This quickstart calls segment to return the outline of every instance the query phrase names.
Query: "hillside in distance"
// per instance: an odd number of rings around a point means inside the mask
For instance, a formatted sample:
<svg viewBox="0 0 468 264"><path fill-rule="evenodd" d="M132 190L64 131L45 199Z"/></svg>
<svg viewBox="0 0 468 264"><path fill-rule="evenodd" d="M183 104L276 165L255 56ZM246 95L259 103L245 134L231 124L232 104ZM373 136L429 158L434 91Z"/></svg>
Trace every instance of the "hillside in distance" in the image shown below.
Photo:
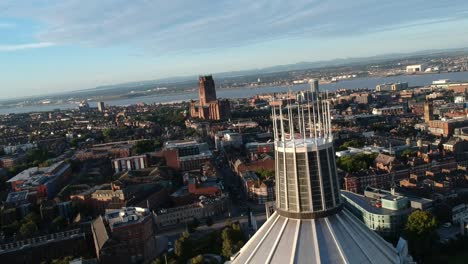
<svg viewBox="0 0 468 264"><path fill-rule="evenodd" d="M407 53L399 53L379 55L370 57L350 58L341 58L330 60L311 62L300 62L292 64L271 66L265 68L226 72L213 73L218 88L238 82L252 82L258 78L267 79L272 79L291 78L296 71L301 71L308 70L316 73L339 71L344 68L349 69L363 69L365 65L392 63L404 60L410 62L415 62L432 58L449 57L468 54L468 48L458 48L460 49L440 50L430 50ZM191 89L195 89L198 85L198 76L192 75L165 78L100 86L92 88L31 97L0 100L0 105L7 105L27 101L35 101L47 99L54 100L66 100L72 98L75 100L82 100L92 98L105 98L109 96L128 96L130 97L143 96L146 91L160 88L162 93L180 93Z"/></svg>

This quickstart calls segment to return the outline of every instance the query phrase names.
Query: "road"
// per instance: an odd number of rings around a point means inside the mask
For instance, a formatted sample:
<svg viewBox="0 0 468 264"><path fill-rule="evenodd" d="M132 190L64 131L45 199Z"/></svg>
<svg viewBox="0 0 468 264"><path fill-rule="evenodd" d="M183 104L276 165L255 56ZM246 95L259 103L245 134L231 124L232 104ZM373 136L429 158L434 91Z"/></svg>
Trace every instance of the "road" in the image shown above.
<svg viewBox="0 0 468 264"><path fill-rule="evenodd" d="M246 195L243 191L237 176L228 165L224 158L217 158L215 163L216 165L217 174L221 176L225 190L225 191L229 193L230 200L227 211L224 215L218 216L213 218L214 224L209 227L205 225L198 227L196 233L200 233L207 232L211 230L218 230L223 228L228 220L232 222L238 221L246 232L249 232L248 223L248 209L251 209L257 222L257 226L260 227L266 220L265 209L264 205L260 205L249 202ZM166 227L158 231L158 236L163 236L167 237L168 241L173 243L180 237L183 232L187 230L186 226L177 225L179 226Z"/></svg>

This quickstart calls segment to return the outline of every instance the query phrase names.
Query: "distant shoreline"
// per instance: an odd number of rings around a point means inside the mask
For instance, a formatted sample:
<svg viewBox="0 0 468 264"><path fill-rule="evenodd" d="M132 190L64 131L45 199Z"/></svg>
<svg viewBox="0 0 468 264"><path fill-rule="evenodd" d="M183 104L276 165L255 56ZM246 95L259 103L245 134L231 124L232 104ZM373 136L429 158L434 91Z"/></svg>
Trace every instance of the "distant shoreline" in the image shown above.
<svg viewBox="0 0 468 264"><path fill-rule="evenodd" d="M453 81L468 81L468 72L448 72L444 73L425 73L405 75L389 76L379 76L357 77L319 85L322 91L334 91L338 89L354 89L363 88L374 89L377 84L392 82L408 82L410 87L429 85L435 80L442 79L449 79ZM194 100L198 100L198 93L195 89L188 91L183 91L168 93L159 93L148 95L126 97L120 97L113 99L97 98L89 101L90 107L96 107L97 101L104 101L107 105L118 106L132 105L139 103L145 103L149 104L156 103L162 103L166 104ZM248 98L254 95L278 92L287 92L288 90L297 91L307 89L308 85L307 83L292 85L279 85L277 86L265 85L223 88L217 89L218 97L231 99L240 98ZM44 112L59 109L63 110L77 108L79 102L75 101L65 101L55 104L36 104L11 107L0 107L0 114L38 112Z"/></svg>

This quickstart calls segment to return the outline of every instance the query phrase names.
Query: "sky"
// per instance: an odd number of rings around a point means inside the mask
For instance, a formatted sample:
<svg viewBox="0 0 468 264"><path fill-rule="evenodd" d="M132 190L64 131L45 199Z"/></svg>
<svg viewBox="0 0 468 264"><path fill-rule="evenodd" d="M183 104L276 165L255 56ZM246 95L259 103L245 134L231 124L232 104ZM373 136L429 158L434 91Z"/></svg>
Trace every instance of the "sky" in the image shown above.
<svg viewBox="0 0 468 264"><path fill-rule="evenodd" d="M91 88L101 85L147 80L169 77L252 69L299 62L328 60L338 58L363 57L391 53L402 53L424 50L468 47L468 0L439 1L431 0L395 0L391 1L373 0L208 0L98 0L0 0L0 98L5 99Z"/></svg>

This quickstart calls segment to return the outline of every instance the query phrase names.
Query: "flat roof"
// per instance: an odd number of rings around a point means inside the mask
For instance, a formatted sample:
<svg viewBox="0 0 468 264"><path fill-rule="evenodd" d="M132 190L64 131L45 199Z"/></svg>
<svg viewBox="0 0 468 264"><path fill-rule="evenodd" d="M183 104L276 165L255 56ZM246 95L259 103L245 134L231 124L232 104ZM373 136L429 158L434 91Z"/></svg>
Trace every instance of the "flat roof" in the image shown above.
<svg viewBox="0 0 468 264"><path fill-rule="evenodd" d="M25 200L27 199L28 191L26 190L24 191L14 192L10 192L7 197L6 202L8 203L12 203Z"/></svg>
<svg viewBox="0 0 468 264"><path fill-rule="evenodd" d="M372 205L372 201L376 199L371 199L362 195L361 195L347 191L341 190L341 195L346 198L352 201L361 207L365 210L371 213L381 215L399 215L406 214L410 213L413 209L410 207L398 210L391 210L380 207L380 208Z"/></svg>
<svg viewBox="0 0 468 264"><path fill-rule="evenodd" d="M124 226L130 224L141 222L149 215L149 211L147 208L135 207L124 207L120 209L106 209L105 216L108 222L111 229L117 227Z"/></svg>
<svg viewBox="0 0 468 264"><path fill-rule="evenodd" d="M204 143L200 143L195 140L178 140L174 141L168 141L164 144L165 146L166 147L170 147L168 148L175 147L182 147L196 145L202 144Z"/></svg>
<svg viewBox="0 0 468 264"><path fill-rule="evenodd" d="M282 147L291 148L295 146L296 147L307 147L316 145L319 146L327 144L332 142L333 141L332 137L325 138L323 137L319 137L315 138L306 136L306 138L302 138L288 139L283 142L281 139L275 141L277 147Z"/></svg>

